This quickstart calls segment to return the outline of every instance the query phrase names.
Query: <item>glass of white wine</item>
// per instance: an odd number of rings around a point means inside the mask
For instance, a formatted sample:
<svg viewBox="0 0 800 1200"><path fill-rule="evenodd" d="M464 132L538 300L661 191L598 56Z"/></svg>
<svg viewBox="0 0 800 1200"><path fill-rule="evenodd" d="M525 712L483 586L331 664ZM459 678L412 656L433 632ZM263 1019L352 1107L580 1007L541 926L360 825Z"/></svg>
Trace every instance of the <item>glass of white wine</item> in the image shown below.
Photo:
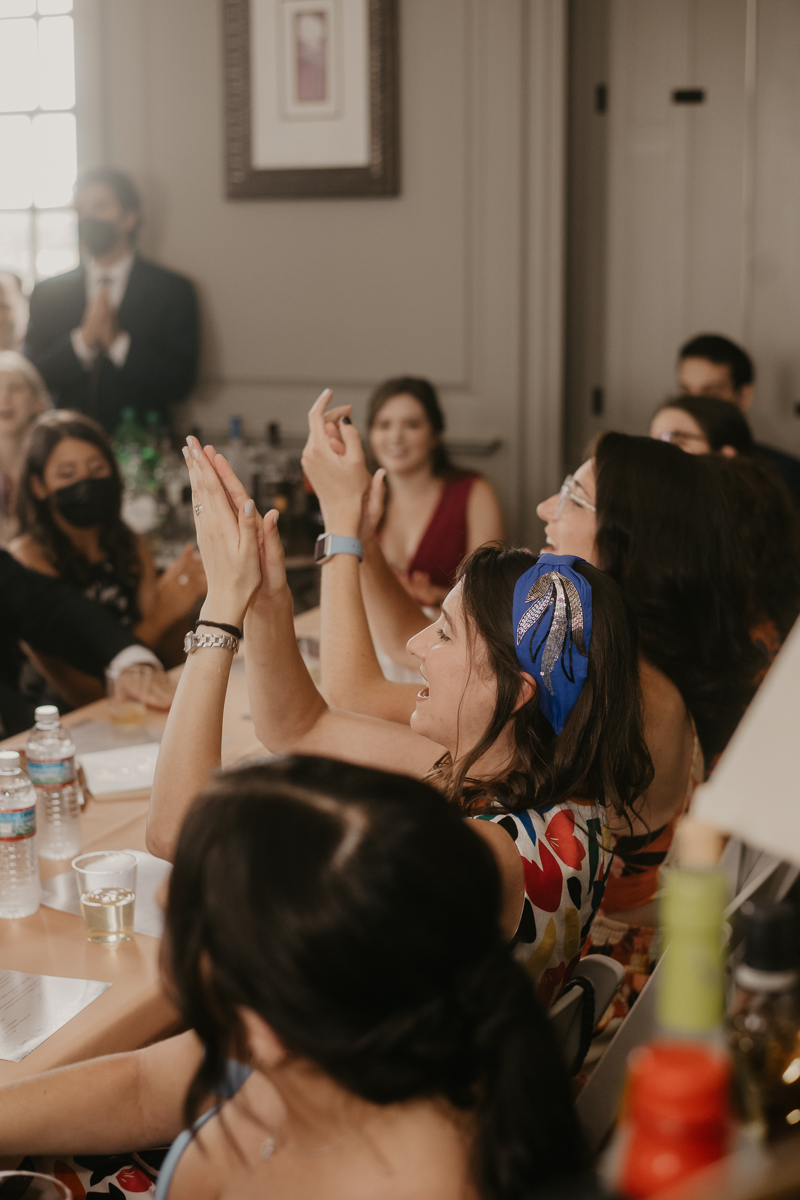
<svg viewBox="0 0 800 1200"><path fill-rule="evenodd" d="M126 851L100 851L80 855L71 862L76 873L82 914L89 941L105 945L115 945L131 938L133 931L137 860L135 855Z"/></svg>

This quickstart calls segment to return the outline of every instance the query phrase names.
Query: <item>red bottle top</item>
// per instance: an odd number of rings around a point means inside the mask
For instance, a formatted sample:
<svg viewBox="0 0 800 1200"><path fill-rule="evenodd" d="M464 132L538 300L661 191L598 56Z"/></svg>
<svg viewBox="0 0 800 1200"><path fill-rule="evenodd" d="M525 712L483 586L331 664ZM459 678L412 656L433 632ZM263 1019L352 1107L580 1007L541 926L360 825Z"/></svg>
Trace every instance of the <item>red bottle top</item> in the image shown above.
<svg viewBox="0 0 800 1200"><path fill-rule="evenodd" d="M653 1196L687 1178L725 1155L729 1129L730 1065L723 1055L699 1044L664 1041L652 1043L631 1055L626 1112L631 1131L620 1182L620 1190L625 1197L640 1198Z"/></svg>

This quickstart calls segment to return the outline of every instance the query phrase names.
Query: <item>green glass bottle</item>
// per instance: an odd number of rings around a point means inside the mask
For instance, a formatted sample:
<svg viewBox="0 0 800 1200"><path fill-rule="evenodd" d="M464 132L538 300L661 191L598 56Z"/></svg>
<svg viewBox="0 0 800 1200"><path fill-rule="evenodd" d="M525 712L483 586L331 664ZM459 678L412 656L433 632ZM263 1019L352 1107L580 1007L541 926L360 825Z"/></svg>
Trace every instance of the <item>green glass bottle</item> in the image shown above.
<svg viewBox="0 0 800 1200"><path fill-rule="evenodd" d="M727 880L722 870L715 866L692 866L680 865L664 871L659 915L662 940L665 951L660 971L657 1006L657 1017L660 1028L666 1036L721 1040L725 1008L725 947L723 935L723 918L728 899Z"/></svg>

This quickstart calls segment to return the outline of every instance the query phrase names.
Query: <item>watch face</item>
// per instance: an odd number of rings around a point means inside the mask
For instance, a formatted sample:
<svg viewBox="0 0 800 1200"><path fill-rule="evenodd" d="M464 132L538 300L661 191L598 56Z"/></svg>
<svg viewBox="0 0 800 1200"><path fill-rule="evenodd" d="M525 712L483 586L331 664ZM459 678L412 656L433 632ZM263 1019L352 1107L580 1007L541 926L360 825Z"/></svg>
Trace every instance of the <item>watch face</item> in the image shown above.
<svg viewBox="0 0 800 1200"><path fill-rule="evenodd" d="M314 548L314 558L315 562L318 562L326 557L328 542L328 534L322 534L316 540Z"/></svg>
<svg viewBox="0 0 800 1200"><path fill-rule="evenodd" d="M183 647L186 654L190 653L193 648L193 635L191 632L187 632L184 639Z"/></svg>

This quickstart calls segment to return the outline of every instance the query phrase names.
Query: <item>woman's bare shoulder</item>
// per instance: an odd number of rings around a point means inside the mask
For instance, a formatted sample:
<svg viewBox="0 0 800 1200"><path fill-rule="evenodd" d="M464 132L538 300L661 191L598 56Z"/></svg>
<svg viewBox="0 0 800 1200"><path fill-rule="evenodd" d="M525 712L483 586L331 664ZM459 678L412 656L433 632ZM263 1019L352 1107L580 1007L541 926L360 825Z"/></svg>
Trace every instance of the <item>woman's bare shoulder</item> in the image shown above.
<svg viewBox="0 0 800 1200"><path fill-rule="evenodd" d="M8 547L9 553L24 566L43 574L57 576L58 572L41 545L29 534L22 534L12 540Z"/></svg>
<svg viewBox="0 0 800 1200"><path fill-rule="evenodd" d="M667 724L673 728L686 725L691 727L691 720L686 704L677 687L665 674L646 659L640 656L639 663L639 674L646 719L657 716L660 724Z"/></svg>

